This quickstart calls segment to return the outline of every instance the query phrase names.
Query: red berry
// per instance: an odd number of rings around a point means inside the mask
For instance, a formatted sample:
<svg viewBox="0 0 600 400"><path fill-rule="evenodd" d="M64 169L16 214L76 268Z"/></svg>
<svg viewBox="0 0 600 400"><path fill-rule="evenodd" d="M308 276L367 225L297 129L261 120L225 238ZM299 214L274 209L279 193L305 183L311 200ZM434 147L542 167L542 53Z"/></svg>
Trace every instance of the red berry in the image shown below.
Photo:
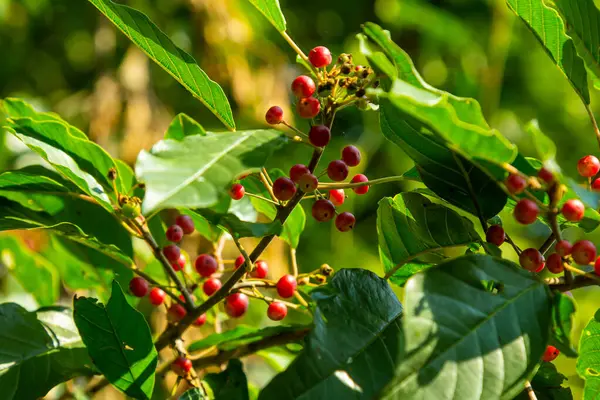
<svg viewBox="0 0 600 400"><path fill-rule="evenodd" d="M554 179L554 176L552 172L546 168L544 167L542 167L538 172L538 177L547 183L551 183Z"/></svg>
<svg viewBox="0 0 600 400"><path fill-rule="evenodd" d="M348 175L349 171L348 166L341 160L335 160L330 162L327 169L327 173L329 178L334 181L342 181L346 179Z"/></svg>
<svg viewBox="0 0 600 400"><path fill-rule="evenodd" d="M178 357L171 365L171 369L178 375L183 377L187 375L191 370L193 366L191 361L189 359L182 357Z"/></svg>
<svg viewBox="0 0 600 400"><path fill-rule="evenodd" d="M524 224L530 224L534 222L537 218L539 211L537 204L533 201L529 199L521 199L516 205L513 211L513 216L519 223Z"/></svg>
<svg viewBox="0 0 600 400"><path fill-rule="evenodd" d="M592 262L596 257L596 249L595 245L591 242L587 240L580 240L574 244L572 250L571 255L575 262L580 265L586 265Z"/></svg>
<svg viewBox="0 0 600 400"><path fill-rule="evenodd" d="M225 301L225 311L229 316L234 318L238 318L244 315L247 310L249 303L249 299L245 294L239 293L235 293L228 296Z"/></svg>
<svg viewBox="0 0 600 400"><path fill-rule="evenodd" d="M594 265L594 272L595 274L600 276L600 257L598 257L595 262Z"/></svg>
<svg viewBox="0 0 600 400"><path fill-rule="evenodd" d="M294 276L287 274L280 278L276 285L277 291L279 296L283 298L289 298L293 296L297 286L297 282Z"/></svg>
<svg viewBox="0 0 600 400"><path fill-rule="evenodd" d="M253 278L263 279L267 276L268 272L268 265L266 261L262 260L259 260L254 264L255 268L250 274L250 276L255 277Z"/></svg>
<svg viewBox="0 0 600 400"><path fill-rule="evenodd" d="M505 232L503 228L499 225L493 225L488 228L486 235L486 241L493 244L497 246L501 246L505 242L506 238Z"/></svg>
<svg viewBox="0 0 600 400"><path fill-rule="evenodd" d="M209 277L217 271L218 267L217 260L216 262L215 258L208 254L201 254L196 258L195 262L195 266L196 270L201 276L205 277Z"/></svg>
<svg viewBox="0 0 600 400"><path fill-rule="evenodd" d="M239 255L236 259L235 261L234 268L237 269L245 263L245 259L243 255Z"/></svg>
<svg viewBox="0 0 600 400"><path fill-rule="evenodd" d="M519 175L515 174L510 174L505 182L505 184L509 192L513 194L519 194L524 191L527 185L526 179Z"/></svg>
<svg viewBox="0 0 600 400"><path fill-rule="evenodd" d="M242 185L238 183L232 185L229 191L229 193L230 197L234 200L239 200L243 197L245 193L245 189L243 185Z"/></svg>
<svg viewBox="0 0 600 400"><path fill-rule="evenodd" d="M327 126L323 125L316 125L312 126L309 132L309 137L310 143L317 147L325 147L329 143L331 136L330 130Z"/></svg>
<svg viewBox="0 0 600 400"><path fill-rule="evenodd" d="M334 217L335 213L335 208L332 202L328 200L324 199L319 199L313 204L312 209L312 215L314 219L320 222L324 222L329 221Z"/></svg>
<svg viewBox="0 0 600 400"><path fill-rule="evenodd" d="M528 270L532 272L540 272L544 268L545 260L543 256L537 249L533 248L529 248L522 251L519 257L520 264L523 268Z"/></svg>
<svg viewBox="0 0 600 400"><path fill-rule="evenodd" d="M578 161L577 168L580 175L584 177L592 177L596 175L600 170L600 161L594 155L588 155L583 157Z"/></svg>
<svg viewBox="0 0 600 400"><path fill-rule="evenodd" d="M203 314L197 318L193 323L193 325L197 326L201 326L204 325L207 319L207 318L206 314Z"/></svg>
<svg viewBox="0 0 600 400"><path fill-rule="evenodd" d="M316 89L316 86L314 82L309 76L301 75L294 79L291 86L292 91L296 97L301 98L309 97L313 95Z"/></svg>
<svg viewBox="0 0 600 400"><path fill-rule="evenodd" d="M273 184L273 192L276 198L280 200L285 201L289 200L295 195L296 191L296 187L294 183L291 179L284 177L280 177L275 180Z"/></svg>
<svg viewBox="0 0 600 400"><path fill-rule="evenodd" d="M308 173L306 174L305 174L299 179L297 183L299 189L306 193L312 192L317 189L318 185L318 179L315 175Z"/></svg>
<svg viewBox="0 0 600 400"><path fill-rule="evenodd" d="M320 111L320 104L319 100L313 97L308 97L299 100L296 105L297 112L302 118L311 119L315 117Z"/></svg>
<svg viewBox="0 0 600 400"><path fill-rule="evenodd" d="M211 278L207 280L206 280L203 285L203 291L207 296L211 296L212 295L221 288L222 284L220 280L216 278Z"/></svg>
<svg viewBox="0 0 600 400"><path fill-rule="evenodd" d="M335 224L337 229L342 232L345 232L353 229L355 224L356 219L355 219L354 215L348 212L343 212L336 217Z"/></svg>
<svg viewBox="0 0 600 400"><path fill-rule="evenodd" d="M556 359L560 353L560 352L556 347L549 345L548 345L545 351L542 359L546 362L550 362Z"/></svg>
<svg viewBox="0 0 600 400"><path fill-rule="evenodd" d="M368 178L363 174L357 174L352 178L351 183L357 183L368 182ZM369 187L370 186L366 185L365 186L355 187L354 186L353 191L359 195L365 194L369 191Z"/></svg>
<svg viewBox="0 0 600 400"><path fill-rule="evenodd" d="M187 313L187 312L183 306L177 303L173 304L169 307L167 316L170 322L175 322L179 321L184 318Z"/></svg>
<svg viewBox="0 0 600 400"><path fill-rule="evenodd" d="M552 253L548 258L546 264L547 269L551 272L555 274L558 274L563 272L564 268L562 258L558 253Z"/></svg>
<svg viewBox="0 0 600 400"><path fill-rule="evenodd" d="M310 51L308 55L308 59L313 66L317 68L321 68L329 65L332 61L332 57L331 53L327 47L321 46L317 46Z"/></svg>
<svg viewBox="0 0 600 400"><path fill-rule="evenodd" d="M171 265L175 271L179 271L184 269L186 264L186 259L184 255L182 253L179 258L176 262L171 262Z"/></svg>
<svg viewBox="0 0 600 400"><path fill-rule="evenodd" d="M329 199L334 205L335 206L340 206L344 203L345 199L345 193L343 189L333 189L329 191Z"/></svg>
<svg viewBox="0 0 600 400"><path fill-rule="evenodd" d="M266 113L265 118L267 122L268 123L273 125L281 123L283 120L283 110L278 106L271 106Z"/></svg>
<svg viewBox="0 0 600 400"><path fill-rule="evenodd" d="M585 206L580 200L576 199L570 199L563 204L561 211L564 217L569 221L579 221L583 218L585 210Z"/></svg>
<svg viewBox="0 0 600 400"><path fill-rule="evenodd" d="M310 171L305 165L301 164L297 164L293 166L292 166L289 173L290 178L293 182L297 183L301 177L305 174L309 174L311 172Z"/></svg>
<svg viewBox="0 0 600 400"><path fill-rule="evenodd" d="M186 234L190 234L194 232L195 228L194 223L191 217L187 215L181 215L176 218L176 224L181 227L185 235Z"/></svg>
<svg viewBox="0 0 600 400"><path fill-rule="evenodd" d="M180 249L177 245L172 244L164 247L162 251L164 256L165 256L170 263L177 262L180 257L181 254Z"/></svg>
<svg viewBox="0 0 600 400"><path fill-rule="evenodd" d="M152 288L149 294L149 299L151 303L152 304L157 306L162 304L163 303L165 298L166 298L166 293L161 289L157 287L153 287L155 288Z"/></svg>
<svg viewBox="0 0 600 400"><path fill-rule="evenodd" d="M136 277L132 278L129 284L129 288L132 294L137 297L144 297L148 292L149 288L149 284L144 278L140 277Z"/></svg>
<svg viewBox="0 0 600 400"><path fill-rule="evenodd" d="M571 254L573 245L569 241L565 240L561 240L556 243L555 248L556 252L562 257L565 257Z"/></svg>
<svg viewBox="0 0 600 400"><path fill-rule="evenodd" d="M287 306L283 303L276 301L269 304L267 312L268 318L274 321L279 321L285 318L287 314Z"/></svg>
<svg viewBox="0 0 600 400"><path fill-rule="evenodd" d="M599 191L600 191L600 178L596 178L598 179L593 180L591 184L591 186L592 190Z"/></svg>
<svg viewBox="0 0 600 400"><path fill-rule="evenodd" d="M182 228L178 225L171 225L166 231L166 235L165 233L167 240L168 240L172 242L179 242L182 240L184 233Z"/></svg>
<svg viewBox="0 0 600 400"><path fill-rule="evenodd" d="M358 148L352 145L350 145L343 148L342 153L342 159L349 167L354 167L360 164L361 158L361 154Z"/></svg>

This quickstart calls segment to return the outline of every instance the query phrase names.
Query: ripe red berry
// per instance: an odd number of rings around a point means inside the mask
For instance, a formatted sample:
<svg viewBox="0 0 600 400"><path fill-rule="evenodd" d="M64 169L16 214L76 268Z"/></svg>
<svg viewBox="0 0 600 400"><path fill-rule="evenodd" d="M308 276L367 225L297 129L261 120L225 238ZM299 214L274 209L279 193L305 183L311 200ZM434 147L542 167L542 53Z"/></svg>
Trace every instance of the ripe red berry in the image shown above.
<svg viewBox="0 0 600 400"><path fill-rule="evenodd" d="M289 298L293 296L295 291L297 287L297 282L295 277L291 275L287 274L279 279L276 285L277 291L279 296L283 298Z"/></svg>
<svg viewBox="0 0 600 400"><path fill-rule="evenodd" d="M272 125L278 124L282 122L283 120L283 111L281 107L277 106L271 106L266 113L265 118L267 122L268 123Z"/></svg>
<svg viewBox="0 0 600 400"><path fill-rule="evenodd" d="M238 183L232 185L229 191L229 193L230 197L234 200L239 200L243 197L245 193L245 189L243 185L242 185Z"/></svg>
<svg viewBox="0 0 600 400"><path fill-rule="evenodd" d="M182 228L178 225L172 225L167 229L165 234L167 239L168 240L172 242L179 242L182 240L184 233Z"/></svg>
<svg viewBox="0 0 600 400"><path fill-rule="evenodd" d="M353 229L355 224L356 219L355 219L354 215L348 212L343 212L336 217L335 224L337 229L342 232L345 232Z"/></svg>
<svg viewBox="0 0 600 400"><path fill-rule="evenodd" d="M165 256L170 263L177 262L181 254L180 249L177 245L172 244L164 247L162 251L164 256Z"/></svg>
<svg viewBox="0 0 600 400"><path fill-rule="evenodd" d="M296 105L297 112L302 118L311 119L318 115L320 111L320 104L319 100L313 97L308 97L299 100Z"/></svg>
<svg viewBox="0 0 600 400"><path fill-rule="evenodd" d="M348 166L341 160L335 160L330 162L327 169L327 173L329 178L334 181L342 181L346 179L348 175L349 171Z"/></svg>
<svg viewBox="0 0 600 400"><path fill-rule="evenodd" d="M176 304L173 304L169 307L167 316L169 321L171 322L175 322L179 321L184 318L187 313L187 312L183 306L179 304L175 303Z"/></svg>
<svg viewBox="0 0 600 400"><path fill-rule="evenodd" d="M310 51L308 55L308 59L313 66L317 68L321 68L329 65L332 61L332 57L331 53L327 47L321 46L317 46Z"/></svg>
<svg viewBox="0 0 600 400"><path fill-rule="evenodd" d="M305 174L311 173L310 172L310 170L305 165L301 164L296 164L290 168L290 170L289 174L290 178L293 182L297 183L301 177Z"/></svg>
<svg viewBox="0 0 600 400"><path fill-rule="evenodd" d="M524 224L531 224L536 220L539 213L539 209L536 203L529 199L521 199L516 205L513 211L513 216L519 223Z"/></svg>
<svg viewBox="0 0 600 400"><path fill-rule="evenodd" d="M558 274L563 272L564 268L562 260L562 257L557 253L552 253L548 258L546 264L547 269L551 272L555 274Z"/></svg>
<svg viewBox="0 0 600 400"><path fill-rule="evenodd" d="M592 262L596 257L596 249L595 245L591 242L587 240L580 240L574 244L572 250L571 255L573 259L577 264L582 265L586 265Z"/></svg>
<svg viewBox="0 0 600 400"><path fill-rule="evenodd" d="M276 301L269 304L267 312L268 318L274 321L279 321L285 318L287 314L287 306L283 303Z"/></svg>
<svg viewBox="0 0 600 400"><path fill-rule="evenodd" d="M547 183L551 183L554 179L554 176L552 172L546 168L544 167L542 167L538 172L538 177Z"/></svg>
<svg viewBox="0 0 600 400"><path fill-rule="evenodd" d="M325 147L330 142L331 136L330 130L327 126L323 125L315 125L311 127L309 133L309 137L310 143L317 147Z"/></svg>
<svg viewBox="0 0 600 400"><path fill-rule="evenodd" d="M205 314L203 314L197 318L193 323L193 325L197 326L201 326L204 325L207 319L207 315Z"/></svg>
<svg viewBox="0 0 600 400"><path fill-rule="evenodd" d="M343 189L333 189L329 191L329 199L333 204L335 206L340 206L344 203L345 199L345 193Z"/></svg>
<svg viewBox="0 0 600 400"><path fill-rule="evenodd" d="M216 262L215 258L208 254L201 254L196 258L195 262L195 266L196 270L201 276L205 277L209 277L217 271L218 267L217 260Z"/></svg>
<svg viewBox="0 0 600 400"><path fill-rule="evenodd" d="M499 225L493 225L488 228L486 235L486 241L493 244L497 246L501 246L505 242L506 238L505 232L503 228Z"/></svg>
<svg viewBox="0 0 600 400"><path fill-rule="evenodd" d="M335 208L332 202L328 200L324 199L319 199L313 204L312 209L312 215L314 219L320 222L325 222L330 221L334 217L335 213Z"/></svg>
<svg viewBox="0 0 600 400"><path fill-rule="evenodd" d="M561 257L565 257L571 254L573 245L568 241L563 239L563 240L558 241L555 246L556 253L558 253Z"/></svg>
<svg viewBox="0 0 600 400"><path fill-rule="evenodd" d="M187 375L191 370L193 366L191 361L188 359L184 357L178 357L171 365L171 369L178 375L183 377Z"/></svg>
<svg viewBox="0 0 600 400"><path fill-rule="evenodd" d="M191 217L187 215L179 215L176 219L176 224L181 227L185 235L186 234L190 234L194 232L195 228L194 223Z"/></svg>
<svg viewBox="0 0 600 400"><path fill-rule="evenodd" d="M523 268L528 270L532 272L540 272L544 268L545 260L543 256L537 249L533 248L529 248L522 251L519 257L520 264Z"/></svg>
<svg viewBox="0 0 600 400"><path fill-rule="evenodd" d="M244 315L247 310L249 303L249 299L245 294L239 293L235 293L228 296L225 301L225 311L229 316L234 318L238 318Z"/></svg>
<svg viewBox="0 0 600 400"><path fill-rule="evenodd" d="M600 257L598 257L595 262L594 265L594 272L595 274L600 276Z"/></svg>
<svg viewBox="0 0 600 400"><path fill-rule="evenodd" d="M238 269L239 267L245 263L245 259L243 255L239 255L235 260L234 269Z"/></svg>
<svg viewBox="0 0 600 400"><path fill-rule="evenodd" d="M294 79L291 86L292 91L296 97L301 98L309 97L313 95L316 89L316 86L314 82L309 76L301 75Z"/></svg>
<svg viewBox="0 0 600 400"><path fill-rule="evenodd" d="M368 182L368 178L363 174L357 174L352 178L351 183L357 183ZM370 186L366 185L365 186L355 187L354 186L353 191L359 195L365 194L369 191L369 187Z"/></svg>
<svg viewBox="0 0 600 400"><path fill-rule="evenodd" d="M305 174L299 179L297 183L299 189L306 193L308 193L312 192L317 189L318 185L318 179L315 175L308 173L306 174Z"/></svg>
<svg viewBox="0 0 600 400"><path fill-rule="evenodd" d="M207 280L206 280L203 285L203 291L207 296L211 296L212 295L221 288L222 284L220 280L216 278L211 278Z"/></svg>
<svg viewBox="0 0 600 400"><path fill-rule="evenodd" d="M591 184L591 186L592 190L599 191L600 191L600 178L596 178L598 179L593 180Z"/></svg>
<svg viewBox="0 0 600 400"><path fill-rule="evenodd" d="M262 279L266 278L266 277L268 273L268 265L266 261L262 260L259 260L254 263L255 269L249 275L255 278Z"/></svg>
<svg viewBox="0 0 600 400"><path fill-rule="evenodd" d="M505 184L509 192L513 194L519 194L523 192L527 185L527 182L525 178L516 174L512 174L507 177Z"/></svg>
<svg viewBox="0 0 600 400"><path fill-rule="evenodd" d="M148 292L149 288L149 284L144 278L140 277L133 277L129 283L129 287L132 294L137 297L144 297Z"/></svg>
<svg viewBox="0 0 600 400"><path fill-rule="evenodd" d="M600 170L600 161L594 155L588 155L583 157L578 161L577 168L580 175L584 177L592 177L596 175Z"/></svg>
<svg viewBox="0 0 600 400"><path fill-rule="evenodd" d="M358 148L352 145L350 145L343 148L342 153L342 159L349 167L354 167L360 164L361 158L361 154Z"/></svg>
<svg viewBox="0 0 600 400"><path fill-rule="evenodd" d="M560 353L560 352L556 347L549 345L548 345L545 351L542 359L546 362L550 362L556 359Z"/></svg>
<svg viewBox="0 0 600 400"><path fill-rule="evenodd" d="M280 177L275 180L273 184L273 192L276 198L280 200L285 201L289 200L295 195L296 191L296 187L294 183L291 179L284 177Z"/></svg>
<svg viewBox="0 0 600 400"><path fill-rule="evenodd" d="M570 199L563 204L561 211L564 217L569 221L579 221L583 218L585 210L585 206L580 200L576 199Z"/></svg>
<svg viewBox="0 0 600 400"><path fill-rule="evenodd" d="M162 304L164 301L166 297L166 293L161 289L157 287L155 287L150 290L149 297L150 303L157 306Z"/></svg>
<svg viewBox="0 0 600 400"><path fill-rule="evenodd" d="M184 269L186 264L186 259L184 255L182 254L181 254L178 260L174 262L171 262L171 265L175 271L179 271Z"/></svg>

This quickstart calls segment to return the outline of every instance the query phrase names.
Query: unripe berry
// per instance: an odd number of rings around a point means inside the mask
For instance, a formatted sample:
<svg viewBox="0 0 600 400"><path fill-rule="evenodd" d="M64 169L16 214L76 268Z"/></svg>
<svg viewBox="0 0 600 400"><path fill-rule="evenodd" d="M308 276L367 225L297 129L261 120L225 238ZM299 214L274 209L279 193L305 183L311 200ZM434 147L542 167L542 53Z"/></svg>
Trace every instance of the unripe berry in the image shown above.
<svg viewBox="0 0 600 400"><path fill-rule="evenodd" d="M279 321L285 318L287 314L287 306L283 303L275 301L269 304L267 312L268 318L274 321Z"/></svg>
<svg viewBox="0 0 600 400"><path fill-rule="evenodd" d="M277 291L279 296L283 298L289 298L293 296L295 291L297 287L297 282L294 276L288 274L281 277L278 281L276 285Z"/></svg>
<svg viewBox="0 0 600 400"><path fill-rule="evenodd" d="M549 345L548 345L546 349L542 358L542 360L546 362L550 362L556 359L560 353L560 352L556 347Z"/></svg>
<svg viewBox="0 0 600 400"><path fill-rule="evenodd" d="M181 241L183 237L184 233L182 228L178 225L172 225L167 229L165 234L167 239L168 240L176 243Z"/></svg>
<svg viewBox="0 0 600 400"><path fill-rule="evenodd" d="M332 202L328 200L324 199L319 199L313 204L312 209L312 215L314 219L320 222L325 222L330 221L334 217L335 213L335 208Z"/></svg>
<svg viewBox="0 0 600 400"><path fill-rule="evenodd" d="M572 250L571 255L573 259L577 264L582 265L586 265L592 262L596 257L596 249L595 245L591 242L587 240L580 240L574 244Z"/></svg>
<svg viewBox="0 0 600 400"><path fill-rule="evenodd" d="M318 179L315 175L308 173L306 174L305 174L299 179L297 183L299 189L306 193L308 193L312 192L317 189L318 185Z"/></svg>
<svg viewBox="0 0 600 400"><path fill-rule="evenodd" d="M313 66L317 68L321 68L329 65L332 61L332 57L331 53L329 49L323 46L318 46L309 51L308 58Z"/></svg>
<svg viewBox="0 0 600 400"><path fill-rule="evenodd" d="M208 254L201 254L196 258L195 262L195 266L196 270L201 276L205 277L209 277L217 271L218 267L217 260L216 262L215 258Z"/></svg>
<svg viewBox="0 0 600 400"><path fill-rule="evenodd" d="M493 225L488 228L486 235L486 241L490 243L497 245L495 246L500 246L504 243L506 239L506 235L504 229L499 225Z"/></svg>
<svg viewBox="0 0 600 400"><path fill-rule="evenodd" d="M177 322L184 318L187 313L187 312L183 306L179 304L175 303L170 306L168 310L167 316L169 321L172 322Z"/></svg>
<svg viewBox="0 0 600 400"><path fill-rule="evenodd" d="M245 259L243 255L239 255L235 260L234 269L237 269L245 263Z"/></svg>
<svg viewBox="0 0 600 400"><path fill-rule="evenodd" d="M294 183L291 179L284 177L280 177L275 180L273 184L273 192L276 198L280 200L285 201L289 200L295 195L296 191L296 187Z"/></svg>
<svg viewBox="0 0 600 400"><path fill-rule="evenodd" d="M313 97L308 97L299 100L296 105L297 113L303 118L307 119L311 119L318 115L320 111L320 104L319 100Z"/></svg>
<svg viewBox="0 0 600 400"><path fill-rule="evenodd" d="M363 174L357 174L352 178L351 183L357 183L368 182L368 178ZM358 187L354 187L353 190L356 194L360 195L368 193L369 188L368 184L364 186Z"/></svg>
<svg viewBox="0 0 600 400"><path fill-rule="evenodd" d="M552 253L548 258L546 264L547 269L551 272L555 274L557 274L562 273L564 269L563 262L561 256L557 253Z"/></svg>
<svg viewBox="0 0 600 400"><path fill-rule="evenodd" d="M358 148L354 146L350 145L343 148L342 153L342 159L349 167L354 167L360 164L361 158L361 154Z"/></svg>
<svg viewBox="0 0 600 400"><path fill-rule="evenodd" d="M176 262L171 262L171 265L175 271L179 271L184 269L186 264L186 259L184 255L182 253L179 258Z"/></svg>
<svg viewBox="0 0 600 400"><path fill-rule="evenodd" d="M201 326L204 325L207 319L207 315L205 314L203 314L197 318L193 323L193 325L197 326Z"/></svg>
<svg viewBox="0 0 600 400"><path fill-rule="evenodd" d="M301 177L305 174L309 174L310 170L305 165L301 164L297 164L293 166L290 169L289 175L291 180L295 183L297 183Z"/></svg>
<svg viewBox="0 0 600 400"><path fill-rule="evenodd" d="M149 294L149 299L150 303L156 306L161 305L164 301L166 297L166 293L161 289L157 287L152 288L152 289Z"/></svg>
<svg viewBox="0 0 600 400"><path fill-rule="evenodd" d="M509 192L513 194L518 194L522 193L527 186L527 182L526 179L519 175L516 174L512 174L507 177L505 184Z"/></svg>
<svg viewBox="0 0 600 400"><path fill-rule="evenodd" d="M343 189L333 189L329 191L329 199L335 207L339 206L343 205L343 204L345 200L345 193Z"/></svg>
<svg viewBox="0 0 600 400"><path fill-rule="evenodd" d="M580 175L584 177L592 177L596 175L600 170L600 161L594 155L588 155L583 157L578 161L577 168Z"/></svg>
<svg viewBox="0 0 600 400"><path fill-rule="evenodd" d="M220 280L216 278L211 278L207 280L206 280L203 285L203 291L207 296L211 296L212 295L221 288L222 284Z"/></svg>
<svg viewBox="0 0 600 400"><path fill-rule="evenodd" d="M327 126L323 125L315 125L310 128L309 134L309 139L310 143L317 147L325 147L330 142L331 136L330 130Z"/></svg>
<svg viewBox="0 0 600 400"><path fill-rule="evenodd" d="M144 297L148 292L149 288L149 284L144 278L140 277L136 277L132 278L129 284L129 288L132 294L137 297Z"/></svg>
<svg viewBox="0 0 600 400"><path fill-rule="evenodd" d="M536 203L529 199L521 199L516 205L513 211L513 216L519 223L524 224L531 224L536 220L539 213L539 209Z"/></svg>
<svg viewBox="0 0 600 400"><path fill-rule="evenodd" d="M591 189L595 191L600 191L600 178L596 178L598 179L593 180L591 184Z"/></svg>
<svg viewBox="0 0 600 400"><path fill-rule="evenodd" d="M354 227L356 220L353 214L352 214L348 212L343 212L336 217L335 224L337 229L342 232L346 232L352 230Z"/></svg>
<svg viewBox="0 0 600 400"><path fill-rule="evenodd" d="M239 293L233 293L226 298L225 303L225 311L229 316L234 318L238 318L244 315L247 310L249 303L249 299L245 294Z"/></svg>
<svg viewBox="0 0 600 400"><path fill-rule="evenodd" d="M176 219L176 224L181 227L185 235L186 234L190 234L194 232L195 228L194 223L191 217L187 215L179 215Z"/></svg>
<svg viewBox="0 0 600 400"><path fill-rule="evenodd" d="M600 257L598 257L595 262L594 265L594 272L595 274L600 276Z"/></svg>
<svg viewBox="0 0 600 400"><path fill-rule="evenodd" d="M125 203L121 208L121 211L124 216L129 219L133 219L138 217L141 213L141 209L139 204L132 202L127 202L129 203Z"/></svg>
<svg viewBox="0 0 600 400"><path fill-rule="evenodd" d="M553 182L554 178L554 176L552 172L546 168L544 167L542 167L538 172L538 177L547 183L549 183Z"/></svg>
<svg viewBox="0 0 600 400"><path fill-rule="evenodd" d="M172 244L164 247L162 251L164 256L165 256L170 263L177 262L181 254L180 249L177 245Z"/></svg>
<svg viewBox="0 0 600 400"><path fill-rule="evenodd" d="M301 98L309 97L313 95L316 89L316 86L314 82L309 76L301 75L294 79L291 86L292 91L296 97Z"/></svg>
<svg viewBox="0 0 600 400"><path fill-rule="evenodd" d="M329 178L334 181L342 181L346 179L348 175L349 171L348 166L341 160L335 160L330 162L327 169L327 173Z"/></svg>
<svg viewBox="0 0 600 400"><path fill-rule="evenodd" d="M278 106L273 106L267 110L265 117L266 121L266 122L272 125L279 124L283 121L283 110Z"/></svg>
<svg viewBox="0 0 600 400"><path fill-rule="evenodd" d="M569 221L575 222L579 221L583 218L585 210L585 206L580 200L576 199L570 199L563 204L561 211L564 217Z"/></svg>
<svg viewBox="0 0 600 400"><path fill-rule="evenodd" d="M242 185L238 183L232 185L229 191L229 193L230 197L234 200L239 200L243 197L245 193L245 189L243 185Z"/></svg>
<svg viewBox="0 0 600 400"><path fill-rule="evenodd" d="M563 240L558 241L555 246L556 253L560 255L562 257L566 257L571 254L573 245L568 241L563 239Z"/></svg>
<svg viewBox="0 0 600 400"><path fill-rule="evenodd" d="M171 365L171 369L178 375L184 377L190 372L193 366L191 361L189 359L182 357L178 357Z"/></svg>
<svg viewBox="0 0 600 400"><path fill-rule="evenodd" d="M519 257L520 264L523 268L528 270L532 272L539 272L543 270L545 264L545 260L543 256L537 249L533 248L529 248L522 251Z"/></svg>
<svg viewBox="0 0 600 400"><path fill-rule="evenodd" d="M255 278L262 279L266 278L266 277L268 273L268 265L266 261L262 260L259 260L254 263L255 268L250 274L250 276Z"/></svg>

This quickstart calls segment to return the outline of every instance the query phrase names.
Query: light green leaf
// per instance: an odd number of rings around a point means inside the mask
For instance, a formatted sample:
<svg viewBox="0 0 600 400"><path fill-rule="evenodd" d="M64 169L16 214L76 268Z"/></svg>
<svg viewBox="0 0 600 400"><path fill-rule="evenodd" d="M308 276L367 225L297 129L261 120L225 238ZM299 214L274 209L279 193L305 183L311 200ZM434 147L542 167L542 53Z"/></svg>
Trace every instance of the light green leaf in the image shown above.
<svg viewBox="0 0 600 400"><path fill-rule="evenodd" d="M525 127L525 131L531 136L531 140L533 144L536 151L535 157L543 162L552 161L555 159L556 153L556 146L553 141L549 138L542 132L540 128L537 120L531 120Z"/></svg>
<svg viewBox="0 0 600 400"><path fill-rule="evenodd" d="M559 349L561 353L569 357L577 357L577 351L572 347L571 340L571 335L573 327L573 321L576 311L576 305L575 300L571 296L564 294L556 293L552 302L552 331L550 343Z"/></svg>
<svg viewBox="0 0 600 400"><path fill-rule="evenodd" d="M269 21L279 32L284 32L286 29L286 21L284 17L279 4L279 0L249 0Z"/></svg>
<svg viewBox="0 0 600 400"><path fill-rule="evenodd" d="M186 136L199 135L206 135L206 131L204 129L200 124L190 117L183 113L179 113L173 120L169 126L165 134L164 138L166 139L183 140Z"/></svg>
<svg viewBox="0 0 600 400"><path fill-rule="evenodd" d="M578 375L585 380L584 395L584 400L596 398L600 393L600 310L598 310L582 331L579 343L579 355L576 367Z"/></svg>
<svg viewBox="0 0 600 400"><path fill-rule="evenodd" d="M189 91L223 122L228 129L235 130L235 124L230 106L223 90L216 82L212 81L198 65L193 57L175 45L146 15L128 6L120 5L109 0L88 0L148 56L164 69Z"/></svg>
<svg viewBox="0 0 600 400"><path fill-rule="evenodd" d="M194 222L195 227L197 232L199 233L211 242L216 242L223 233L222 228L213 225L204 217L198 213L191 210L185 209L180 209L181 214L190 216Z"/></svg>

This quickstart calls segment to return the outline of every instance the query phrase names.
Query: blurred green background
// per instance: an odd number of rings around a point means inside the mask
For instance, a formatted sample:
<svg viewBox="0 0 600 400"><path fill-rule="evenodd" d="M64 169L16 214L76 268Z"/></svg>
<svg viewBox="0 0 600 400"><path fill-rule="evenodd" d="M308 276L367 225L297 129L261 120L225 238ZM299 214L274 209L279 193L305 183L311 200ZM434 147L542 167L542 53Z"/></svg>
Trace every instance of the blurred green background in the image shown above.
<svg viewBox="0 0 600 400"><path fill-rule="evenodd" d="M302 0L279 0L288 22L288 33L306 51L317 45L327 45L334 54L353 51L360 62L355 36L364 21L375 21L391 31L392 38L411 55L427 82L457 95L477 98L489 122L520 147L526 156L533 146L521 128L532 119L538 119L542 130L558 144L558 162L565 174L576 178L576 160L598 147L585 109L567 82L526 27L510 13L503 0ZM0 97L21 96L42 109L57 112L115 155L133 165L138 152L159 140L174 114L185 111L208 129L223 130L217 119L165 72L153 64L85 0L0 0ZM295 53L247 0L132 0L123 2L144 12L182 48L193 54L205 71L223 86L230 99L239 129L262 127L265 109L276 103L291 113L290 82L302 69L294 63ZM382 273L377 250L376 219L377 201L383 196L391 196L408 187L393 184L373 187L365 197L350 196L349 203L358 221L354 234L339 234L331 224L318 224L309 218L297 255L302 272L311 270L326 262L335 268L362 267ZM372 178L401 174L413 165L399 149L384 140L378 128L377 115L350 109L339 113L334 128L334 140L325 154L324 162L337 157L341 147L352 142L362 148L366 161L358 168ZM38 160L9 137L0 140L0 169L12 169ZM502 215L508 231L521 248L541 245L549 231L545 226L515 227L509 215ZM598 288L585 288L573 293L580 305L574 340L597 308ZM271 160L270 164L286 170L294 163L308 161L309 149L292 145ZM582 382L575 374L575 361L561 356L556 362L579 399ZM600 112L598 91L591 85L593 110ZM514 253L506 244L503 249L506 257L514 259ZM583 233L571 230L567 235L574 239ZM298 128L307 128L307 122L296 119ZM12 291L4 278L6 293Z"/></svg>

